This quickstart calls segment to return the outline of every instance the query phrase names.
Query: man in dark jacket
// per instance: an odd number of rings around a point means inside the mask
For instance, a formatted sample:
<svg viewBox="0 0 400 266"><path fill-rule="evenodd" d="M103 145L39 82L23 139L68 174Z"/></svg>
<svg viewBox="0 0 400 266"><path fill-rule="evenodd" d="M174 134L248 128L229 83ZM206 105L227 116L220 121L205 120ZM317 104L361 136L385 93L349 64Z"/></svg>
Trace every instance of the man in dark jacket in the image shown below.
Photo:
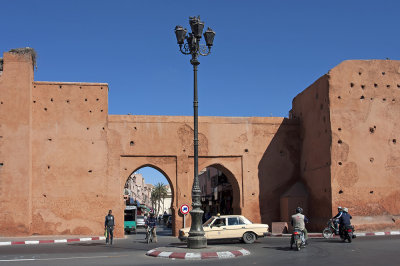
<svg viewBox="0 0 400 266"><path fill-rule="evenodd" d="M105 218L105 230L107 230L106 244L110 243L112 246L113 240L113 231L115 223L114 222L114 217L112 214L112 210L109 210L108 214Z"/></svg>
<svg viewBox="0 0 400 266"><path fill-rule="evenodd" d="M342 214L339 219L339 228L340 234L342 234L342 230L347 226L350 226L351 224L350 218L351 220L352 218L352 216L348 213L348 209L347 208L343 208L342 210Z"/></svg>

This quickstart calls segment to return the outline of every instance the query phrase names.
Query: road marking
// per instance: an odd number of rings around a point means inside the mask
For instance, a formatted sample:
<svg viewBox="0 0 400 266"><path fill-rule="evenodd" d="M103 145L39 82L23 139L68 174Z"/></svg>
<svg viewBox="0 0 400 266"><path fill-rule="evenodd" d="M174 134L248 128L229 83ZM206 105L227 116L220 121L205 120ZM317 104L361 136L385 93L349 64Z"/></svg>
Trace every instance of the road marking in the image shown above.
<svg viewBox="0 0 400 266"><path fill-rule="evenodd" d="M91 238L80 238L80 241L90 241L93 239Z"/></svg>
<svg viewBox="0 0 400 266"><path fill-rule="evenodd" d="M54 240L55 243L66 243L67 241L67 239L57 239L59 240Z"/></svg>
<svg viewBox="0 0 400 266"><path fill-rule="evenodd" d="M385 232L375 232L375 235L385 235Z"/></svg>
<svg viewBox="0 0 400 266"><path fill-rule="evenodd" d="M25 244L39 244L39 243L38 239L37 241L25 241Z"/></svg>
<svg viewBox="0 0 400 266"><path fill-rule="evenodd" d="M391 231L390 233L393 235L400 235L400 231Z"/></svg>
<svg viewBox="0 0 400 266"><path fill-rule="evenodd" d="M120 255L116 256L101 256L83 257L73 257L55 258L47 258L39 259L41 258L35 259L36 258L30 259L16 259L4 260L0 260L0 262L9 262L28 261L47 261L58 260L62 260L81 259L87 259L106 258L113 258L129 256L130 255Z"/></svg>
<svg viewBox="0 0 400 266"><path fill-rule="evenodd" d="M5 245L11 245L11 241L7 242L0 242L0 246Z"/></svg>

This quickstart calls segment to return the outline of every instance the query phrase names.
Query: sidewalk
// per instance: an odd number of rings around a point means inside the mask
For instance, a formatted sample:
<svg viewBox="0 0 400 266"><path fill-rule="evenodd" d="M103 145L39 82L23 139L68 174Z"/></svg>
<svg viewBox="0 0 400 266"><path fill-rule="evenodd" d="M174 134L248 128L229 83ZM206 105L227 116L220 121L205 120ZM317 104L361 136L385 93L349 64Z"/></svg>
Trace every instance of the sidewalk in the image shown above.
<svg viewBox="0 0 400 266"><path fill-rule="evenodd" d="M378 232L357 232L357 231L353 234L357 236L357 237L368 236L379 236L396 235L400 235L400 231L396 231ZM268 233L270 234L266 237L291 237L291 234L276 234ZM308 237L311 238L323 238L322 233L308 233ZM340 237L336 235L335 235L332 237Z"/></svg>
<svg viewBox="0 0 400 266"><path fill-rule="evenodd" d="M90 241L94 241L105 240L105 236L81 236L77 235L59 236L50 235L50 236L41 235L39 236L14 237L0 237L0 246L19 245L45 244L52 244L61 243Z"/></svg>

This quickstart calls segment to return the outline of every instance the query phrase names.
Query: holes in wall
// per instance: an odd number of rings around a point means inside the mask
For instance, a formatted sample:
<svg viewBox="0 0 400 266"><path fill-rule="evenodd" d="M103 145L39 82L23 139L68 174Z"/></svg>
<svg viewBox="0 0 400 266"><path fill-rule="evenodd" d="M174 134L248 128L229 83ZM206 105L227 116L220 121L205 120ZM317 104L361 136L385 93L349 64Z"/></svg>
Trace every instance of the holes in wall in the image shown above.
<svg viewBox="0 0 400 266"><path fill-rule="evenodd" d="M374 87L377 88L378 86L378 84L376 83L374 83Z"/></svg>
<svg viewBox="0 0 400 266"><path fill-rule="evenodd" d="M96 101L99 101L99 98L96 98Z"/></svg>
<svg viewBox="0 0 400 266"><path fill-rule="evenodd" d="M372 135L375 131L376 129L376 126L372 126L374 127L370 127L369 130Z"/></svg>
<svg viewBox="0 0 400 266"><path fill-rule="evenodd" d="M395 99L392 99L392 102L395 102Z"/></svg>
<svg viewBox="0 0 400 266"><path fill-rule="evenodd" d="M103 88L104 87L99 88L102 90Z"/></svg>
<svg viewBox="0 0 400 266"><path fill-rule="evenodd" d="M338 130L339 131L343 130L339 127Z"/></svg>
<svg viewBox="0 0 400 266"><path fill-rule="evenodd" d="M42 194L43 197L47 197L47 195L46 194Z"/></svg>
<svg viewBox="0 0 400 266"><path fill-rule="evenodd" d="M388 85L386 85L387 88L391 88L390 87L389 83Z"/></svg>
<svg viewBox="0 0 400 266"><path fill-rule="evenodd" d="M341 96L338 96L338 99L341 99Z"/></svg>
<svg viewBox="0 0 400 266"><path fill-rule="evenodd" d="M385 72L382 72L382 75L385 75Z"/></svg>
<svg viewBox="0 0 400 266"><path fill-rule="evenodd" d="M45 106L44 111L47 111L47 108Z"/></svg>
<svg viewBox="0 0 400 266"><path fill-rule="evenodd" d="M369 160L371 163L374 162L374 158L372 157L371 156Z"/></svg>
<svg viewBox="0 0 400 266"><path fill-rule="evenodd" d="M50 100L52 103L54 101L52 97Z"/></svg>
<svg viewBox="0 0 400 266"><path fill-rule="evenodd" d="M48 141L52 141L52 138L48 138Z"/></svg>
<svg viewBox="0 0 400 266"><path fill-rule="evenodd" d="M359 75L363 74L361 73L363 72L358 72Z"/></svg>
<svg viewBox="0 0 400 266"><path fill-rule="evenodd" d="M342 163L343 162L338 162L338 166L339 164L341 167Z"/></svg>
<svg viewBox="0 0 400 266"><path fill-rule="evenodd" d="M392 143L395 144L396 144L397 140L396 139L392 139Z"/></svg>
<svg viewBox="0 0 400 266"><path fill-rule="evenodd" d="M94 144L93 140L92 143L93 144Z"/></svg>
<svg viewBox="0 0 400 266"><path fill-rule="evenodd" d="M103 112L103 109L99 110L102 112Z"/></svg>
<svg viewBox="0 0 400 266"><path fill-rule="evenodd" d="M36 103L36 100L34 100L33 103Z"/></svg>
<svg viewBox="0 0 400 266"><path fill-rule="evenodd" d="M4 163L0 162L0 167L3 167L4 165Z"/></svg>
<svg viewBox="0 0 400 266"><path fill-rule="evenodd" d="M92 113L91 109L90 111L89 109L89 113Z"/></svg>
<svg viewBox="0 0 400 266"><path fill-rule="evenodd" d="M60 85L59 87L61 90L62 86L62 85Z"/></svg>
<svg viewBox="0 0 400 266"><path fill-rule="evenodd" d="M89 130L89 127L85 128L88 130Z"/></svg>
<svg viewBox="0 0 400 266"><path fill-rule="evenodd" d="M82 89L82 86L78 87L81 89Z"/></svg>
<svg viewBox="0 0 400 266"><path fill-rule="evenodd" d="M400 84L397 84L397 87L400 88Z"/></svg>
<svg viewBox="0 0 400 266"><path fill-rule="evenodd" d="M89 173L92 173L92 170L88 170Z"/></svg>
<svg viewBox="0 0 400 266"><path fill-rule="evenodd" d="M102 130L105 130L105 127L102 127Z"/></svg>
<svg viewBox="0 0 400 266"><path fill-rule="evenodd" d="M36 88L36 86L33 87Z"/></svg>
<svg viewBox="0 0 400 266"><path fill-rule="evenodd" d="M135 142L134 144L134 141L130 141L130 146L134 146Z"/></svg>
<svg viewBox="0 0 400 266"><path fill-rule="evenodd" d="M0 104L3 104L3 101L0 101Z"/></svg>
<svg viewBox="0 0 400 266"><path fill-rule="evenodd" d="M338 144L342 144L342 140L339 139L338 142Z"/></svg>
<svg viewBox="0 0 400 266"><path fill-rule="evenodd" d="M361 88L364 89L365 89L365 85L361 85Z"/></svg>
<svg viewBox="0 0 400 266"><path fill-rule="evenodd" d="M343 190L339 190L339 192L337 193L342 194L343 192Z"/></svg>
<svg viewBox="0 0 400 266"><path fill-rule="evenodd" d="M362 100L366 98L362 95L360 98Z"/></svg>
<svg viewBox="0 0 400 266"><path fill-rule="evenodd" d="M70 103L70 100L68 99L65 101L68 103Z"/></svg>
<svg viewBox="0 0 400 266"><path fill-rule="evenodd" d="M47 169L50 169L50 165L49 166L48 164Z"/></svg>
<svg viewBox="0 0 400 266"><path fill-rule="evenodd" d="M350 87L354 87L354 83L350 83Z"/></svg>
<svg viewBox="0 0 400 266"><path fill-rule="evenodd" d="M368 192L371 194L372 194L375 192L373 191Z"/></svg>
<svg viewBox="0 0 400 266"><path fill-rule="evenodd" d="M386 98L381 99L384 101L386 101Z"/></svg>
<svg viewBox="0 0 400 266"><path fill-rule="evenodd" d="M370 100L372 101L373 99L371 96Z"/></svg>
<svg viewBox="0 0 400 266"><path fill-rule="evenodd" d="M84 99L87 103L88 99L87 98Z"/></svg>
<svg viewBox="0 0 400 266"><path fill-rule="evenodd" d="M250 151L246 148L245 150L244 148L244 152L246 152L246 153Z"/></svg>

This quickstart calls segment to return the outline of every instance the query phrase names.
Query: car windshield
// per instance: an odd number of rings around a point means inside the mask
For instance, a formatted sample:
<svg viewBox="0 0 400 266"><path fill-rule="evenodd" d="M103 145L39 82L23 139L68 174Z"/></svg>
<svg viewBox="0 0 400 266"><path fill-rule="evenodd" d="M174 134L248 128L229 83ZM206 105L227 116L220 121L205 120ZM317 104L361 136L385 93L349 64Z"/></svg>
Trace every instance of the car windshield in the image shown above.
<svg viewBox="0 0 400 266"><path fill-rule="evenodd" d="M210 218L204 223L203 224L204 227L209 226L215 218L213 217Z"/></svg>

